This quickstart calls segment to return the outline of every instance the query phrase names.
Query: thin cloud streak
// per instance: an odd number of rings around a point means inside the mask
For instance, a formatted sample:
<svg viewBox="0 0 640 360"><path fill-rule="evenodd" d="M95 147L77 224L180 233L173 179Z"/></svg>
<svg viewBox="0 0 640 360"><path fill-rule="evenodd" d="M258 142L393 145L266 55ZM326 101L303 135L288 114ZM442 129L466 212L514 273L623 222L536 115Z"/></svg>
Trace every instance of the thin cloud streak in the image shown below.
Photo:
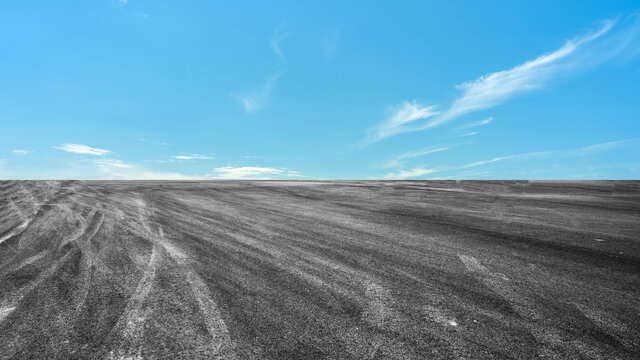
<svg viewBox="0 0 640 360"><path fill-rule="evenodd" d="M579 50L591 42L608 33L615 26L617 19L603 21L603 25L593 33L570 40L557 50L540 56L508 70L488 74L455 87L462 92L460 96L454 100L449 108L442 112L435 112L436 106L426 106L415 102L411 103L404 102L387 120L369 131L368 142L375 142L391 136L406 132L425 130L445 123L466 114L497 106L521 93L534 90L543 86L555 75L567 72L585 63L585 57L594 56L590 53L584 54L581 58ZM417 120L428 120L412 126Z"/></svg>
<svg viewBox="0 0 640 360"><path fill-rule="evenodd" d="M417 150L411 150L404 153L398 156L394 159L386 161L382 166L384 168L393 168L398 167L405 164L406 160L424 156L431 154L449 150L458 146L463 145L470 144L471 142L466 143L446 146L440 146L438 147L434 146L421 149Z"/></svg>
<svg viewBox="0 0 640 360"><path fill-rule="evenodd" d="M628 139L624 140L614 141L598 144L591 145L586 147L584 147L576 151L581 155L585 155L591 153L602 151L609 150L622 145L633 142L640 141L640 138L634 138L632 139Z"/></svg>
<svg viewBox="0 0 640 360"><path fill-rule="evenodd" d="M12 152L17 155L25 155L29 154L34 152L31 150L27 150L16 149L12 150Z"/></svg>
<svg viewBox="0 0 640 360"><path fill-rule="evenodd" d="M86 145L78 144L67 143L59 146L53 146L53 148L68 152L80 154L85 154L101 156L111 153L111 151L97 148L93 148Z"/></svg>
<svg viewBox="0 0 640 360"><path fill-rule="evenodd" d="M452 170L470 168L511 159L524 159L554 154L556 156L583 156L590 153L611 150L622 145L640 141L640 138L632 138L623 140L613 141L591 145L577 149L570 150L550 151L532 152L520 154L497 157L489 160L473 162L463 166L452 168Z"/></svg>
<svg viewBox="0 0 640 360"><path fill-rule="evenodd" d="M483 126L488 124L492 122L494 119L493 117L489 117L489 118L482 120L470 123L467 124L459 127L459 129L467 129L469 128Z"/></svg>
<svg viewBox="0 0 640 360"><path fill-rule="evenodd" d="M474 162L463 166L458 167L455 169L462 169L479 166L497 162L510 159L528 158L545 155L551 152L530 152L532 153L527 153L497 157L489 160L481 161Z"/></svg>
<svg viewBox="0 0 640 360"><path fill-rule="evenodd" d="M478 135L478 132L476 131L472 131L474 132L468 132L461 135L459 136L461 137L465 137Z"/></svg>
<svg viewBox="0 0 640 360"><path fill-rule="evenodd" d="M99 160L95 161L99 168L121 168L119 169L128 168L132 168L132 165L127 164L117 159L101 159L103 160Z"/></svg>
<svg viewBox="0 0 640 360"><path fill-rule="evenodd" d="M417 150L409 151L399 156L398 155L398 159L407 159L419 157L433 153L444 151L451 149L451 147L440 147L436 148L430 147L431 148L426 148L419 150Z"/></svg>
<svg viewBox="0 0 640 360"><path fill-rule="evenodd" d="M231 96L239 100L244 106L247 113L251 113L256 111L264 107L267 103L271 92L273 88L278 80L285 72L280 72L268 78L264 85L262 86L260 90L249 93L244 95L232 94Z"/></svg>
<svg viewBox="0 0 640 360"><path fill-rule="evenodd" d="M285 25L286 24L282 23L275 29L273 34L270 40L271 45L275 53L280 57L282 61L286 62L287 60L280 48L280 44L282 40L291 35L283 30Z"/></svg>

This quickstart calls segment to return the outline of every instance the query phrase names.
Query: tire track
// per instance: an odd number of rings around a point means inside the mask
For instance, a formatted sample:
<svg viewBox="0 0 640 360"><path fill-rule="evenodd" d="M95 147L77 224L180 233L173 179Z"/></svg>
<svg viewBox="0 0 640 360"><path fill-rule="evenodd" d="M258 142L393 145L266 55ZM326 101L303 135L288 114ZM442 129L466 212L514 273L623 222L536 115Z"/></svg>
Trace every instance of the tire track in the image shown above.
<svg viewBox="0 0 640 360"><path fill-rule="evenodd" d="M93 253L91 249L91 242L101 228L104 222L105 216L102 211L97 211L92 213L87 219L88 226L87 231L78 243L82 255L81 268L82 279L78 299L76 305L76 312L79 312L86 301L91 284L92 272L92 268L95 262Z"/></svg>
<svg viewBox="0 0 640 360"><path fill-rule="evenodd" d="M72 256L72 252L67 252L67 253L41 273L36 279L12 294L9 294L7 298L4 298L0 305L0 323L17 308L25 297L38 288L45 282L50 280L66 262Z"/></svg>
<svg viewBox="0 0 640 360"><path fill-rule="evenodd" d="M32 219L33 218L30 218L26 220L21 224L9 231L9 233L5 235L0 238L0 244L1 244L5 241L21 233L25 230L26 230L30 223Z"/></svg>
<svg viewBox="0 0 640 360"><path fill-rule="evenodd" d="M168 242L161 227L159 226L157 239L166 250L171 257L179 266L196 300L208 332L212 339L210 345L213 350L215 357L221 359L237 359L235 347L228 330L217 305L210 295L210 291L208 287L200 277L187 262L187 256Z"/></svg>
<svg viewBox="0 0 640 360"><path fill-rule="evenodd" d="M109 355L108 359L119 358L141 358L145 324L147 313L152 309L146 309L148 296L154 285L157 270L165 254L178 265L181 276L188 285L195 300L208 333L211 338L209 345L212 352L217 359L237 359L235 347L217 305L211 296L208 286L192 268L188 262L187 255L167 240L161 227L157 227L157 232L152 231L148 221L151 213L143 199L139 198L135 201L138 213L140 227L136 228L135 224L131 224L133 232L151 242L152 246L152 251L142 276L128 304L123 316L124 328L122 332L125 342L121 344L119 349L112 351Z"/></svg>
<svg viewBox="0 0 640 360"><path fill-rule="evenodd" d="M116 327L122 327L121 333L123 338L117 350L112 350L108 356L108 359L135 359L142 358L142 351L145 325L149 309L147 307L147 299L153 287L161 255L159 243L153 240L157 237L154 236L148 223L149 212L145 203L141 198L135 200L137 209L138 223L142 227L144 232L150 234L147 238L152 244L151 252L140 279L135 289L128 302L123 314Z"/></svg>
<svg viewBox="0 0 640 360"><path fill-rule="evenodd" d="M509 279L502 274L492 272L472 256L457 254L465 266L480 282L510 304L512 308L521 318L517 323L529 332L541 346L537 354L542 357L562 358L571 357L604 359L601 350L583 338L577 338L567 342L565 334L550 322L552 319L547 318L543 312L536 306L530 297L521 293L527 289L517 288L509 283Z"/></svg>

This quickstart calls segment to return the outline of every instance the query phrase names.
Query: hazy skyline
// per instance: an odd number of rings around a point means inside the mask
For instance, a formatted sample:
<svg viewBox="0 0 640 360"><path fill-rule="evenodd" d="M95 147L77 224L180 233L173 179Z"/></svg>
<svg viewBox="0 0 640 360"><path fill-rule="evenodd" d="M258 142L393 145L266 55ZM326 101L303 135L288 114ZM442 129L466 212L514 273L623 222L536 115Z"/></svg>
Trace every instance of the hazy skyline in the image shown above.
<svg viewBox="0 0 640 360"><path fill-rule="evenodd" d="M125 1L105 0L88 3L7 1L0 4L0 79L0 179L574 179L639 179L640 171L640 13L633 1L593 2L586 8L582 2L412 2L394 3L340 2L306 3Z"/></svg>

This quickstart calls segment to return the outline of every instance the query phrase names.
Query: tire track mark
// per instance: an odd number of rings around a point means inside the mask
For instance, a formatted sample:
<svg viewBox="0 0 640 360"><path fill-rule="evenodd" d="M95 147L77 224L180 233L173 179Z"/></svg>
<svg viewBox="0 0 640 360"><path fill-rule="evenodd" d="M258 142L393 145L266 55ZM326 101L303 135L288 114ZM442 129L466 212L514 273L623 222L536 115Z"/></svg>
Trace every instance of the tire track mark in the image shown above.
<svg viewBox="0 0 640 360"><path fill-rule="evenodd" d="M142 358L142 350L145 326L148 311L147 307L147 299L153 287L161 255L159 244L155 239L148 222L148 210L144 201L140 198L135 200L137 210L138 220L138 224L142 226L144 232L150 234L147 238L152 244L151 253L145 266L141 277L135 289L128 302L124 312L121 318L118 322L123 327L122 332L123 339L119 345L119 349L110 351L107 359L112 359L116 358L123 359L135 359Z"/></svg>
<svg viewBox="0 0 640 360"><path fill-rule="evenodd" d="M192 294L196 301L200 314L208 333L211 338L209 345L215 357L219 359L237 359L237 356L234 345L216 302L212 298L209 288L206 284L191 266L188 260L188 256L165 237L163 229L159 226L156 233L152 232L150 227L146 221L142 221L142 228L132 227L134 233L147 239L155 245L162 248L174 263L178 265L180 275L189 286ZM138 199L136 202L141 213L148 214L148 208L142 199Z"/></svg>
<svg viewBox="0 0 640 360"><path fill-rule="evenodd" d="M187 262L187 256L168 242L161 227L159 227L157 239L167 251L171 257L179 266L196 299L199 308L209 334L212 338L210 344L217 358L224 359L237 359L235 347L218 307L212 298L208 287L200 277Z"/></svg>
<svg viewBox="0 0 640 360"><path fill-rule="evenodd" d="M78 243L82 255L81 268L82 280L76 307L76 312L79 312L86 301L89 293L89 289L91 285L92 269L95 261L93 251L92 253L90 243L101 228L104 221L105 216L102 211L98 211L89 219L87 219L88 227L87 231Z"/></svg>
<svg viewBox="0 0 640 360"><path fill-rule="evenodd" d="M30 223L32 219L27 219L21 224L9 231L9 233L5 235L0 238L0 244L1 244L5 241L21 233L25 230L26 230Z"/></svg>
<svg viewBox="0 0 640 360"><path fill-rule="evenodd" d="M144 307L148 296L154 284L157 269L160 256L159 251L159 246L154 244L145 270L133 294L130 299L125 312L125 327L123 331L124 336L138 347L142 345L142 339L144 331L144 324L146 320L146 315Z"/></svg>
<svg viewBox="0 0 640 360"><path fill-rule="evenodd" d="M517 323L532 335L541 346L538 350L538 355L547 357L558 358L575 357L604 359L598 347L582 338L566 341L567 336L560 331L536 306L530 297L521 293L528 291L509 284L509 279L502 274L492 272L472 256L457 254L469 272L487 287L510 304L512 308L521 318Z"/></svg>
<svg viewBox="0 0 640 360"><path fill-rule="evenodd" d="M53 264L43 271L36 279L12 294L9 294L0 304L0 323L17 308L25 297L42 285L45 281L49 281L66 262L72 256L73 252L68 252Z"/></svg>

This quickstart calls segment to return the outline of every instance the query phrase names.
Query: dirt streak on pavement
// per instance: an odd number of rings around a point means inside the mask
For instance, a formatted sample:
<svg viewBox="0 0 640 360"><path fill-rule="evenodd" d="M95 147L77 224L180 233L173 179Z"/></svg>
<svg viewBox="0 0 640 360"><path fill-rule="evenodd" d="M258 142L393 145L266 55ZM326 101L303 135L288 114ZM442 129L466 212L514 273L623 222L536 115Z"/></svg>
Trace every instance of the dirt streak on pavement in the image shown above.
<svg viewBox="0 0 640 360"><path fill-rule="evenodd" d="M1 181L0 186L0 359L134 359L153 358L214 359L428 359L640 359L640 182L414 181L235 181L211 182Z"/></svg>

